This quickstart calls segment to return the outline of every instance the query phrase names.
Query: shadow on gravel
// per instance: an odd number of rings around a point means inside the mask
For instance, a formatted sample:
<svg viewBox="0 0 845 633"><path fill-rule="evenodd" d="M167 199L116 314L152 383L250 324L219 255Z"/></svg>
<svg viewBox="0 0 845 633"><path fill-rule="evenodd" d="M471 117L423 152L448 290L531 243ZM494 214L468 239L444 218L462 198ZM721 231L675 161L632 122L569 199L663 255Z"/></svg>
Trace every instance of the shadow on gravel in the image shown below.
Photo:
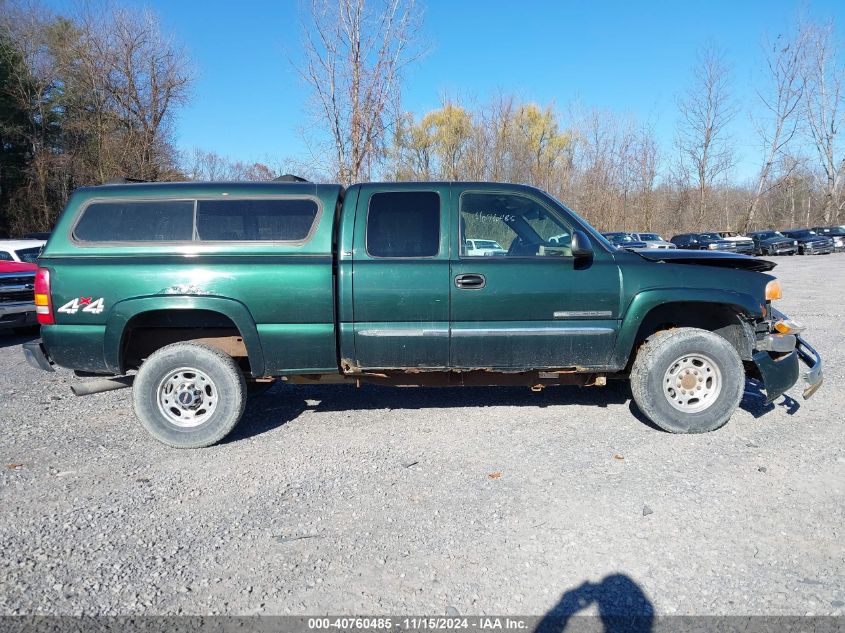
<svg viewBox="0 0 845 633"><path fill-rule="evenodd" d="M740 407L744 410L752 414L755 418L759 418L772 411L777 407L784 407L788 415L794 415L800 408L800 403L788 395L784 395L773 403L766 404L766 395L760 383L754 380L748 380Z"/></svg>
<svg viewBox="0 0 845 633"><path fill-rule="evenodd" d="M508 406L540 408L565 404L577 404L593 407L628 404L629 413L645 426L657 431L664 432L641 413L634 402L627 381L613 380L604 387L584 387L566 386L550 387L539 393L535 393L524 387L419 387L409 388L363 385L359 388L346 385L287 385L281 382L262 395L250 398L242 420L223 443L232 442L256 436L279 427L295 419L307 410L319 412L342 412L354 410L416 410L430 408L478 408ZM765 405L765 393L756 381L748 380L740 407L758 419L778 406L785 407L787 414L794 415L801 405L793 399L785 395L775 403Z"/></svg>
<svg viewBox="0 0 845 633"><path fill-rule="evenodd" d="M359 388L343 385L294 386L278 384L264 394L249 400L244 416L234 431L224 442L238 441L275 429L294 419L307 410L319 412L341 412L353 410L411 410L438 408L521 406L539 408L564 404L578 404L595 407L625 404L630 398L630 390L624 381L610 381L606 387L573 387L567 386L549 387L537 394L524 387L389 387L363 385ZM648 425L654 426L634 408L636 417ZM306 401L318 401L312 405Z"/></svg>
<svg viewBox="0 0 845 633"><path fill-rule="evenodd" d="M0 331L0 348L12 347L17 345L18 346L26 342L34 339L38 337L37 331L31 334L21 335L11 332L12 331L6 332Z"/></svg>
<svg viewBox="0 0 845 633"><path fill-rule="evenodd" d="M647 633L652 631L654 622L654 607L639 585L628 576L623 574L614 574L606 577L599 583L586 582L575 588L564 592L559 601L539 622L535 629L536 633L558 633L566 631L569 624L574 625L568 628L573 632L582 631L603 631L607 633ZM594 605L598 609L598 618L578 613ZM579 617L578 621L572 621L572 617ZM599 627L599 621L604 628Z"/></svg>

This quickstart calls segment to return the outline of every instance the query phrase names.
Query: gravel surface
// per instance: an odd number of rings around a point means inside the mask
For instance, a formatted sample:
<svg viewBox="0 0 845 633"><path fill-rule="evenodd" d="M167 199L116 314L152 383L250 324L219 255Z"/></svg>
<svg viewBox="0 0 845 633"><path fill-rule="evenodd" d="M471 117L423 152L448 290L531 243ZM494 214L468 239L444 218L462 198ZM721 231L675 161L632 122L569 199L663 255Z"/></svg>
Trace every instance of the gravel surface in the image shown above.
<svg viewBox="0 0 845 633"><path fill-rule="evenodd" d="M71 372L43 373L24 364L17 337L0 333L0 613L95 614L410 613L541 614L583 595L622 611L664 614L845 614L845 452L843 448L843 318L845 314L845 255L778 259L785 295L778 307L807 324L807 337L825 356L826 385L808 402L801 400L799 387L767 409L751 385L740 410L722 430L699 436L669 435L638 418L625 382L602 388L555 388L536 394L522 388L415 389L278 386L251 401L244 420L225 444L195 451L171 450L149 438L132 417L130 389L76 399L70 392Z"/></svg>

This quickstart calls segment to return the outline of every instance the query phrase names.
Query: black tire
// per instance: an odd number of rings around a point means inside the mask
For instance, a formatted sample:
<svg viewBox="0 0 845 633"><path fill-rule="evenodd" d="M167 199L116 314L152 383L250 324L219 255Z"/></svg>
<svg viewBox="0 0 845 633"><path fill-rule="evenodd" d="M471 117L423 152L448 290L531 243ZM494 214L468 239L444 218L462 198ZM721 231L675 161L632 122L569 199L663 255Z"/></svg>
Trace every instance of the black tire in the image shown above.
<svg viewBox="0 0 845 633"><path fill-rule="evenodd" d="M217 443L229 434L241 418L246 402L246 384L243 374L234 359L216 348L196 343L175 343L157 350L142 364L133 385L134 410L142 426L159 441L174 448L201 448ZM200 403L185 408L178 400L180 391L190 391ZM185 416L178 424L172 420ZM163 384L166 380L171 383L169 387ZM163 398L163 404L159 406L159 398Z"/></svg>
<svg viewBox="0 0 845 633"><path fill-rule="evenodd" d="M725 425L738 406L744 393L745 379L744 367L736 350L727 340L712 332L695 328L677 328L651 337L640 347L631 369L630 382L634 399L641 412L660 428L673 433L701 433L715 430ZM668 380L678 380L678 389L670 391L680 398L688 398L689 404L677 402L681 409L670 403L669 390L673 387L666 378L670 367L680 367L684 362L689 366ZM714 398L707 403L696 394L706 393L709 387ZM688 392L681 387L681 380L695 380ZM695 366L696 359L703 361L700 367ZM716 378L720 387L715 390ZM702 393L699 384L705 387ZM693 377L688 378L682 372Z"/></svg>

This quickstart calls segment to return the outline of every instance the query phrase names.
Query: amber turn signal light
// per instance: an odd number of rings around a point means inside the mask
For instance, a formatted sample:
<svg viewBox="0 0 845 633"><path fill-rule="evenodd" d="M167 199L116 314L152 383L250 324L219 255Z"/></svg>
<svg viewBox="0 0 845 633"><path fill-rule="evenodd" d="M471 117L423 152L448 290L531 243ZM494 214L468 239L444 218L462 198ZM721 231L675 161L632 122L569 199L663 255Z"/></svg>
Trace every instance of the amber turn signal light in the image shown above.
<svg viewBox="0 0 845 633"><path fill-rule="evenodd" d="M805 328L797 322L790 319L781 319L774 324L774 329L781 334L797 334Z"/></svg>
<svg viewBox="0 0 845 633"><path fill-rule="evenodd" d="M779 280L775 279L768 282L765 289L765 299L768 301L780 299L782 298L782 289Z"/></svg>

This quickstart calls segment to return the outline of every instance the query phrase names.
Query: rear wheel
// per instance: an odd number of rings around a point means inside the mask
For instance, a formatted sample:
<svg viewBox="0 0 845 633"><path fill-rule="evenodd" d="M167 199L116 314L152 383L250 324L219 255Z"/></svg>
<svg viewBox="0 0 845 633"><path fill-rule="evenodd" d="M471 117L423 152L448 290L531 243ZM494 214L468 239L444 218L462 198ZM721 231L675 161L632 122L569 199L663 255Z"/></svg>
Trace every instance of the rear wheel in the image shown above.
<svg viewBox="0 0 845 633"><path fill-rule="evenodd" d="M133 386L134 410L143 427L159 441L176 448L199 448L218 443L233 429L242 416L246 400L246 384L242 373L234 359L216 348L196 343L176 343L157 350L141 366Z"/></svg>
<svg viewBox="0 0 845 633"><path fill-rule="evenodd" d="M718 429L726 423L739 405L744 391L745 377L742 361L733 346L725 339L711 332L695 328L679 328L649 338L640 349L633 364L630 379L634 399L642 413L662 429L675 433L700 433Z"/></svg>

